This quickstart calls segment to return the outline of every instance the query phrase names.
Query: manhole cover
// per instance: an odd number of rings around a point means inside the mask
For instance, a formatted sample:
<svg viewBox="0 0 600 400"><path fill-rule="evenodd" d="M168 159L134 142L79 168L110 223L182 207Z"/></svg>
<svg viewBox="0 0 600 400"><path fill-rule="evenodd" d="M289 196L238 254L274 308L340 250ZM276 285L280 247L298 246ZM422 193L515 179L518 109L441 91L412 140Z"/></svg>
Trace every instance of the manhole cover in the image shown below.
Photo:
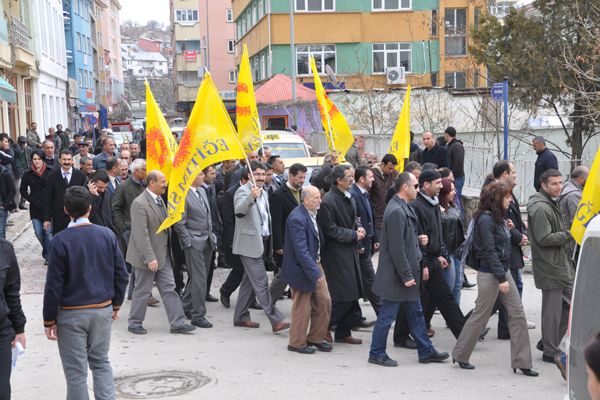
<svg viewBox="0 0 600 400"><path fill-rule="evenodd" d="M118 394L124 398L131 399L139 399L158 398L176 396L188 393L198 389L210 382L210 378L198 372L192 371L160 371L156 372L123 377L115 379L116 390Z"/></svg>

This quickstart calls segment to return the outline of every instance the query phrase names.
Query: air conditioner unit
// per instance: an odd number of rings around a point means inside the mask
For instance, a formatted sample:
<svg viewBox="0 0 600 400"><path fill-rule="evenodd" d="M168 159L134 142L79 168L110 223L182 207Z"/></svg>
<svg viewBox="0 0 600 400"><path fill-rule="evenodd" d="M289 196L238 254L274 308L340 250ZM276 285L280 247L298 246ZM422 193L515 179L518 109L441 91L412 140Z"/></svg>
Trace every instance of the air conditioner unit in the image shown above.
<svg viewBox="0 0 600 400"><path fill-rule="evenodd" d="M405 68L406 67L391 67L386 69L386 83L389 85L399 84L403 84L406 83Z"/></svg>

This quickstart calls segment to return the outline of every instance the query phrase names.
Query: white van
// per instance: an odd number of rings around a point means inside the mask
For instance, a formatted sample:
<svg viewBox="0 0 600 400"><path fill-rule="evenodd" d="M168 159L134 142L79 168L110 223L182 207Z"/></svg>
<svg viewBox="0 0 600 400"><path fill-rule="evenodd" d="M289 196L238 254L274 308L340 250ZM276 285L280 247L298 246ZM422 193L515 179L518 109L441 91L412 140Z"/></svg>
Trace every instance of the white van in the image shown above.
<svg viewBox="0 0 600 400"><path fill-rule="evenodd" d="M270 147L272 150L272 155L278 155L283 159L310 157L310 151L304 139L298 135L287 131L263 131L260 132L263 140L263 145Z"/></svg>
<svg viewBox="0 0 600 400"><path fill-rule="evenodd" d="M587 379L586 364L584 356L584 349L596 336L600 329L600 217L595 216L587 226L580 252L573 293L567 345L568 365L568 399L575 400L590 399L587 387Z"/></svg>

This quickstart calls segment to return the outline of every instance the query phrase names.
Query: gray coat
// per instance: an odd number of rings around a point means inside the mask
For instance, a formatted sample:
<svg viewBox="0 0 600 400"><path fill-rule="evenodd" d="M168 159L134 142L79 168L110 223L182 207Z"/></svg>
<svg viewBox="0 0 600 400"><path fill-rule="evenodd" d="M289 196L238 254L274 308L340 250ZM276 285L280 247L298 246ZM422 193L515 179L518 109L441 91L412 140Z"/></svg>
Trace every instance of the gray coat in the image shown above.
<svg viewBox="0 0 600 400"><path fill-rule="evenodd" d="M151 195L146 189L135 199L131 205L131 233L128 244L127 250L126 261L136 268L143 269L148 268L148 263L154 260L158 260L158 269L163 268L167 263L171 263L170 256L169 243L170 229L167 229L157 234L156 232L166 217L166 209L163 213Z"/></svg>
<svg viewBox="0 0 600 400"><path fill-rule="evenodd" d="M210 207L205 190L199 187L203 200L201 200L196 193L196 188L191 187L186 197L185 208L181 221L177 222L173 227L179 238L182 249L192 247L202 252L209 244L213 250L216 249L216 237L212 230L212 221L210 211Z"/></svg>
<svg viewBox="0 0 600 400"><path fill-rule="evenodd" d="M234 210L236 218L233 244L232 249L232 253L237 255L255 258L259 258L263 256L264 248L262 234L262 218L256 200L251 195L252 184L249 182L238 189L234 196ZM269 229L271 232L271 220L268 199L265 203L269 217ZM263 189L262 196L267 196L267 194Z"/></svg>
<svg viewBox="0 0 600 400"><path fill-rule="evenodd" d="M582 188L578 185L572 180L569 180L563 187L561 194L559 198L559 204L563 221L566 227L570 228L572 224L574 218L582 196Z"/></svg>
<svg viewBox="0 0 600 400"><path fill-rule="evenodd" d="M395 195L385 209L380 241L380 250L378 267L373 284L373 291L385 299L391 301L417 301L420 296L419 290L421 277L420 262L422 258L418 240L417 226L418 222L416 216L411 208L404 200ZM414 279L417 285L409 287L404 286L404 283Z"/></svg>

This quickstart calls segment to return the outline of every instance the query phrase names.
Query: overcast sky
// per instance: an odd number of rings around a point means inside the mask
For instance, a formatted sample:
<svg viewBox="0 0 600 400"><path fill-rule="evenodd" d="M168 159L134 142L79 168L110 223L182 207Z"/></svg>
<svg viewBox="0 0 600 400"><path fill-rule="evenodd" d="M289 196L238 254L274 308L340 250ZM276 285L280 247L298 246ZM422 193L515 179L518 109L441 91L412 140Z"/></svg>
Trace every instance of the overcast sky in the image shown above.
<svg viewBox="0 0 600 400"><path fill-rule="evenodd" d="M120 0L122 8L120 14L120 18L121 22L132 20L144 24L152 19L168 25L169 23L169 0Z"/></svg>

